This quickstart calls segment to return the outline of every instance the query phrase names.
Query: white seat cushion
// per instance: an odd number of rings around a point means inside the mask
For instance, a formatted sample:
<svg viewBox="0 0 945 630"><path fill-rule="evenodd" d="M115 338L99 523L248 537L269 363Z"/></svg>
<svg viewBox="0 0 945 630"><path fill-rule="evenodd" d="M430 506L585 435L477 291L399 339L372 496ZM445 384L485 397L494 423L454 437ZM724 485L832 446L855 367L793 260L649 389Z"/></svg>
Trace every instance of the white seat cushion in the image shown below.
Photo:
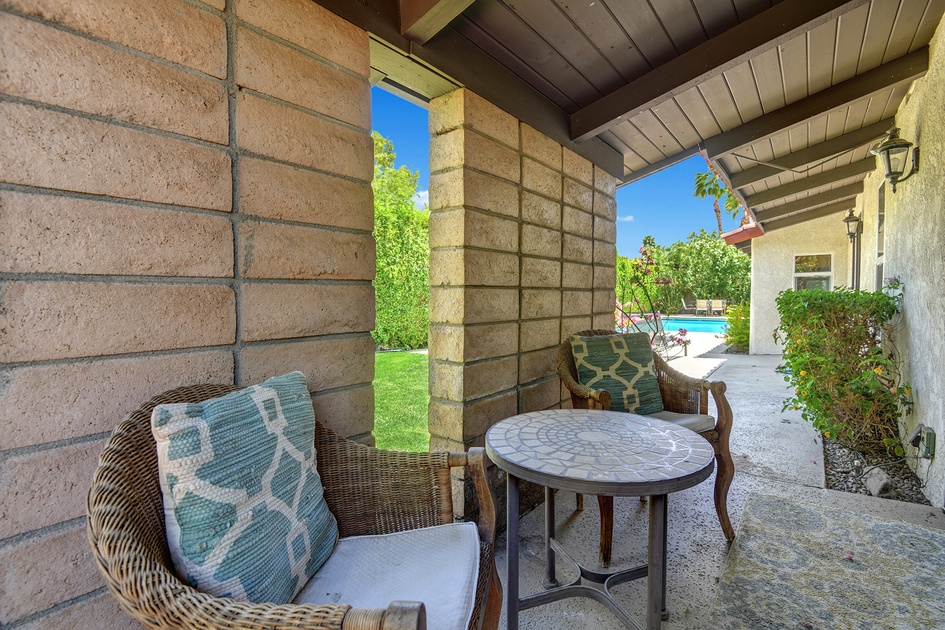
<svg viewBox="0 0 945 630"><path fill-rule="evenodd" d="M383 535L340 538L331 556L292 601L296 604L324 604L343 603L366 608L387 608L392 601L419 601L425 603L428 628L439 630L466 630L473 611L479 566L480 543L475 523L457 523Z"/></svg>
<svg viewBox="0 0 945 630"><path fill-rule="evenodd" d="M656 413L646 414L652 417L671 422L675 424L699 433L714 429L716 422L712 416L700 414L684 414L664 410Z"/></svg>

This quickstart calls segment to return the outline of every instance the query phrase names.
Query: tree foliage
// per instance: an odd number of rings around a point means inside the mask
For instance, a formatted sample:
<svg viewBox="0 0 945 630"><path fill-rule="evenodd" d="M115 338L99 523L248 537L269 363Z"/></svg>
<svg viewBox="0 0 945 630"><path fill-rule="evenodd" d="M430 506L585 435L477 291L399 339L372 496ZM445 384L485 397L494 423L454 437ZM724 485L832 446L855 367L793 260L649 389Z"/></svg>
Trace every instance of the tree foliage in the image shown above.
<svg viewBox="0 0 945 630"><path fill-rule="evenodd" d="M428 337L429 259L429 212L415 208L414 198L417 192L418 172L409 170L404 166L395 167L396 155L391 141L373 131L374 149L374 177L373 182L377 270L374 282L376 309L376 326L372 334L376 345L386 348L417 348L426 346Z"/></svg>
<svg viewBox="0 0 945 630"><path fill-rule="evenodd" d="M723 232L723 228L719 201L723 200L725 211L733 218L737 218L740 205L739 200L728 188L718 175L714 172L701 172L696 174L695 179L694 196L704 199L708 197L713 198L713 205L718 225L719 234Z"/></svg>
<svg viewBox="0 0 945 630"><path fill-rule="evenodd" d="M657 304L641 304L641 310L647 311L653 308L669 313L677 312L685 295L693 295L700 299L724 299L730 304L748 303L750 296L750 258L736 248L725 243L717 234L700 230L689 235L687 240L674 243L668 247L656 245L651 236L644 238L644 248L655 261L660 273L647 280L647 292ZM629 298L629 288L633 282L632 271L634 267L633 259L617 256L617 298L623 305ZM657 284L655 280L664 275L672 281Z"/></svg>

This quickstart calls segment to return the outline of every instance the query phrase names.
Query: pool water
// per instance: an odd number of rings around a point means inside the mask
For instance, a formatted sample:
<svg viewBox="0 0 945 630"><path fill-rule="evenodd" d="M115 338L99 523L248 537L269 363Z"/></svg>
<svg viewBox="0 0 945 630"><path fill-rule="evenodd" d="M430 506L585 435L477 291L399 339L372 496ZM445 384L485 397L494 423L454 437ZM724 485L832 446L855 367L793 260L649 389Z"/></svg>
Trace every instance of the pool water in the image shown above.
<svg viewBox="0 0 945 630"><path fill-rule="evenodd" d="M710 317L700 318L662 318L664 330L673 331L683 328L690 332L703 332L721 334L724 332L726 321L724 318L714 318Z"/></svg>

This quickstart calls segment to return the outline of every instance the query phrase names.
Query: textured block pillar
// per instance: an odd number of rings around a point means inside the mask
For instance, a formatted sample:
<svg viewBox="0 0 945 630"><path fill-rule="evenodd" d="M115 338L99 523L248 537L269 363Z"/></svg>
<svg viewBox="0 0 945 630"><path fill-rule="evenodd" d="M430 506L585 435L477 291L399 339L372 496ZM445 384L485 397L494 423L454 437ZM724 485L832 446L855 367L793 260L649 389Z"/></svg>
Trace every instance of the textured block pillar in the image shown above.
<svg viewBox="0 0 945 630"><path fill-rule="evenodd" d="M558 343L572 332L593 326L612 327L615 295L615 179L576 154L464 88L436 99L430 105L431 153L430 210L431 279L430 378L430 414L431 448L459 450L484 444L484 434L493 423L517 413L558 407L567 402L562 393L555 365Z"/></svg>

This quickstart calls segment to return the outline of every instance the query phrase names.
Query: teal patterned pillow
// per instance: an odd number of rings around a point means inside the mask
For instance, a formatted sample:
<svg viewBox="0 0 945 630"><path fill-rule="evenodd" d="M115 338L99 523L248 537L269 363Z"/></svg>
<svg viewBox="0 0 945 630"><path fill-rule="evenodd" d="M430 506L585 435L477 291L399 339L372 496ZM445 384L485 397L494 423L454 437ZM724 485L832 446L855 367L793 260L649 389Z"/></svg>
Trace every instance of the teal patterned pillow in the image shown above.
<svg viewBox="0 0 945 630"><path fill-rule="evenodd" d="M569 340L571 344L579 381L590 388L608 390L612 395L611 410L645 415L659 412L664 409L654 366L653 353L648 333L632 333L587 337L570 336Z"/></svg>
<svg viewBox="0 0 945 630"><path fill-rule="evenodd" d="M289 603L333 551L338 535L337 523L325 503L314 450L314 413L304 374L294 372L227 395L197 404L169 404L156 406L152 415L152 431L156 440L168 542L177 574L197 589L212 595L256 602Z"/></svg>

